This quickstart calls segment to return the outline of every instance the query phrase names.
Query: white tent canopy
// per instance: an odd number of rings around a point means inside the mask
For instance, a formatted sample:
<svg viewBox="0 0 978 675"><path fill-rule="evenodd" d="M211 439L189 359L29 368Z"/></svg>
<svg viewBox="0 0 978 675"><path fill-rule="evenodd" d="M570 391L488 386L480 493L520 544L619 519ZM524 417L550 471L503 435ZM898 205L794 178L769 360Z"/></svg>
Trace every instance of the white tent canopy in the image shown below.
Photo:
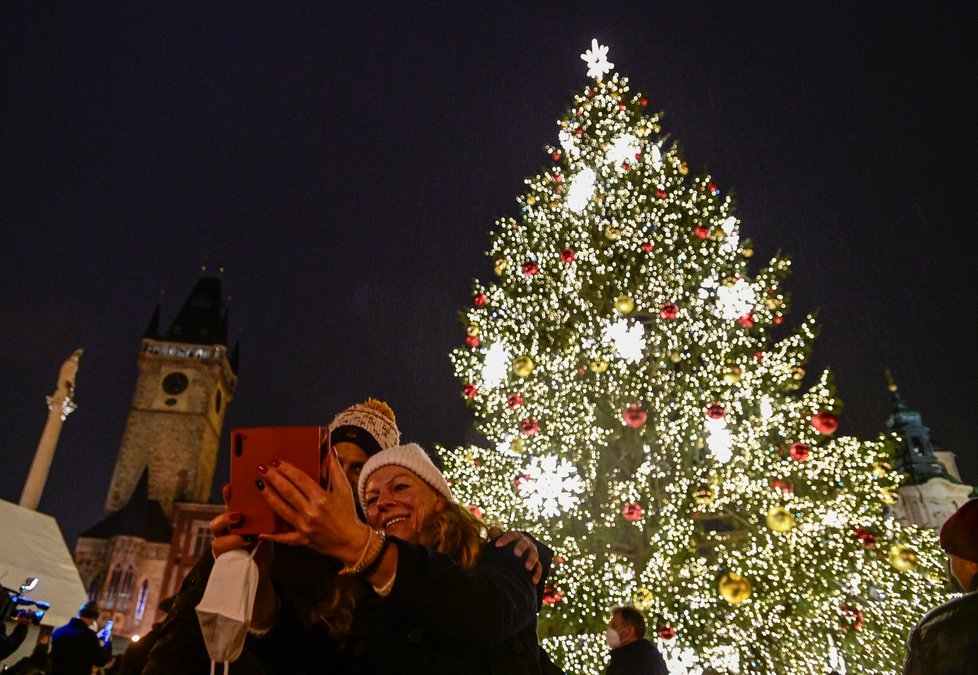
<svg viewBox="0 0 978 675"><path fill-rule="evenodd" d="M50 603L50 608L44 616L42 624L57 627L67 623L87 599L87 594L59 526L53 517L0 499L0 584L15 591L30 577L38 578L37 586L24 594L31 599Z"/></svg>

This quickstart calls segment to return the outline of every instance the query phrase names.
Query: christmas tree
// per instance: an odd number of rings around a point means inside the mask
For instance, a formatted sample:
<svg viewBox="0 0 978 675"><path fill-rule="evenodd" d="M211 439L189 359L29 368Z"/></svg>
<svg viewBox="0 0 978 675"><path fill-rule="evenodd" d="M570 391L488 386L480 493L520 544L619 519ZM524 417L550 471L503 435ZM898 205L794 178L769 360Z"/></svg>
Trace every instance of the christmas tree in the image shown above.
<svg viewBox="0 0 978 675"><path fill-rule="evenodd" d="M732 200L711 176L691 172L679 145L669 141L647 101L607 60L607 48L594 43L583 56L592 79L561 118L549 168L526 180L517 218L501 218L490 238L496 281L474 284L473 305L461 315L468 335L451 357L478 428L495 447L439 450L458 497L487 519L529 531L558 552L539 622L540 639L569 673L603 673L608 651L603 640L610 607L630 603L645 612L652 636L677 672L734 673L898 673L909 629L918 618L945 599L947 581L935 533L899 523L884 514L898 483L885 437L871 442L835 436L840 408L828 370L803 387L817 326L811 314L792 330L783 324L789 297L780 289L791 263L780 255L751 273L751 243L741 238Z"/></svg>

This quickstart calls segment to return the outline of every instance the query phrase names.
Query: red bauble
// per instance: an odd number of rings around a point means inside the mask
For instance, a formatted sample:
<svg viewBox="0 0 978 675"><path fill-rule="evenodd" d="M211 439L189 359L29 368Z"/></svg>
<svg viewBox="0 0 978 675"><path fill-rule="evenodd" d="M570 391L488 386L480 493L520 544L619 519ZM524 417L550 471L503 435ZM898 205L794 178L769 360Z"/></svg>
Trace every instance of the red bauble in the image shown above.
<svg viewBox="0 0 978 675"><path fill-rule="evenodd" d="M465 339L465 344L471 348L475 348L479 346L481 342L478 336L468 335Z"/></svg>
<svg viewBox="0 0 978 675"><path fill-rule="evenodd" d="M793 486L791 482L787 480L777 479L773 479L770 483L772 489L780 492L783 494L793 494Z"/></svg>
<svg viewBox="0 0 978 675"><path fill-rule="evenodd" d="M508 397L507 402L508 406L512 409L514 409L519 406L523 405L524 401L523 397L517 394L513 394Z"/></svg>
<svg viewBox="0 0 978 675"><path fill-rule="evenodd" d="M513 492L518 494L522 489L526 483L530 482L533 478L529 474L525 473L521 473L516 476L512 483Z"/></svg>
<svg viewBox="0 0 978 675"><path fill-rule="evenodd" d="M717 420L723 418L725 415L725 409L722 405L718 403L714 403L709 406L706 411L708 416L712 419Z"/></svg>
<svg viewBox="0 0 978 675"><path fill-rule="evenodd" d="M765 354L761 351L756 351L754 354L754 359L759 362L763 360Z"/></svg>
<svg viewBox="0 0 978 675"><path fill-rule="evenodd" d="M716 184L711 182L707 185L707 189L710 193L714 195L717 195L721 192Z"/></svg>
<svg viewBox="0 0 978 675"><path fill-rule="evenodd" d="M533 261L529 261L523 264L523 273L529 276L532 276L537 274L539 270L539 266L537 262Z"/></svg>
<svg viewBox="0 0 978 675"><path fill-rule="evenodd" d="M783 317L779 315L774 317L773 321L775 325L781 325L783 322Z"/></svg>
<svg viewBox="0 0 978 675"><path fill-rule="evenodd" d="M477 293L473 298L473 304L477 307L483 307L487 302L487 296L483 293Z"/></svg>
<svg viewBox="0 0 978 675"><path fill-rule="evenodd" d="M642 516L642 510L641 506L635 503L627 503L623 509L623 515L626 520L630 522L637 522Z"/></svg>
<svg viewBox="0 0 978 675"><path fill-rule="evenodd" d="M564 563L566 559L562 556L557 555L553 559L553 564L555 565L559 565Z"/></svg>
<svg viewBox="0 0 978 675"><path fill-rule="evenodd" d="M677 316L679 311L678 306L674 303L666 303L660 310L660 314L662 318L669 319L673 319Z"/></svg>
<svg viewBox="0 0 978 675"><path fill-rule="evenodd" d="M544 589L542 597L543 604L554 605L562 599L563 594L555 584L548 584Z"/></svg>
<svg viewBox="0 0 978 675"><path fill-rule="evenodd" d="M575 131L575 135L579 136L583 135L583 129L581 128L577 128Z"/></svg>
<svg viewBox="0 0 978 675"><path fill-rule="evenodd" d="M843 615L839 623L840 630L846 632L851 629L860 630L863 626L863 616L860 610L854 607L843 605L839 607Z"/></svg>
<svg viewBox="0 0 978 675"><path fill-rule="evenodd" d="M634 428L640 427L646 423L648 415L646 411L638 404L632 404L625 407L622 413L623 419L627 426Z"/></svg>
<svg viewBox="0 0 978 675"><path fill-rule="evenodd" d="M874 533L867 528L860 527L853 531L853 536L858 539L863 547L868 549L875 547L876 537Z"/></svg>
<svg viewBox="0 0 978 675"><path fill-rule="evenodd" d="M626 109L626 105L623 103L619 103L618 105L618 109L620 110L624 110Z"/></svg>
<svg viewBox="0 0 978 675"><path fill-rule="evenodd" d="M752 327L754 324L754 319L751 313L747 313L739 318L739 322L743 327L748 328Z"/></svg>
<svg viewBox="0 0 978 675"><path fill-rule="evenodd" d="M660 199L665 199L668 195L669 194L665 191L660 189L661 190L656 190L656 197Z"/></svg>
<svg viewBox="0 0 978 675"><path fill-rule="evenodd" d="M463 391L463 395L467 398L471 399L475 397L478 393L478 391L474 384L469 383L464 386Z"/></svg>
<svg viewBox="0 0 978 675"><path fill-rule="evenodd" d="M833 434L838 428L838 419L836 415L830 412L822 411L812 417L811 422L812 426L822 434L827 435Z"/></svg>
<svg viewBox="0 0 978 675"><path fill-rule="evenodd" d="M568 248L561 251L560 257L561 261L565 263L570 263L574 261L575 257L575 253L573 249Z"/></svg>
<svg viewBox="0 0 978 675"><path fill-rule="evenodd" d="M695 235L702 240L708 239L710 232L709 228L703 225L697 225L695 229Z"/></svg>
<svg viewBox="0 0 978 675"><path fill-rule="evenodd" d="M473 515L481 521L483 517L483 512L478 506L474 505L468 505L467 508Z"/></svg>
<svg viewBox="0 0 978 675"><path fill-rule="evenodd" d="M646 107L648 104L648 100L646 97L642 97L640 100L640 105L644 107Z"/></svg>
<svg viewBox="0 0 978 675"><path fill-rule="evenodd" d="M534 418L527 418L521 423L520 428L523 433L528 436L533 436L539 431L540 427L538 421Z"/></svg>
<svg viewBox="0 0 978 675"><path fill-rule="evenodd" d="M556 175L555 173L553 180L557 183L562 183L564 179L563 178L562 174L558 173Z"/></svg>
<svg viewBox="0 0 978 675"><path fill-rule="evenodd" d="M561 156L559 152L556 152L552 153L552 158L554 161L558 161L559 160Z"/></svg>
<svg viewBox="0 0 978 675"><path fill-rule="evenodd" d="M652 250L653 246L650 242L644 242L641 246L642 250L645 252L649 252Z"/></svg>
<svg viewBox="0 0 978 675"><path fill-rule="evenodd" d="M801 442L797 442L790 445L789 453L792 458L800 462L806 461L809 457L810 453L810 447L806 444Z"/></svg>
<svg viewBox="0 0 978 675"><path fill-rule="evenodd" d="M658 634L661 639L667 641L672 639L676 637L676 630L671 626L667 624L658 627Z"/></svg>
<svg viewBox="0 0 978 675"><path fill-rule="evenodd" d="M629 162L625 161L621 165L622 170L627 171L629 170L631 166Z"/></svg>

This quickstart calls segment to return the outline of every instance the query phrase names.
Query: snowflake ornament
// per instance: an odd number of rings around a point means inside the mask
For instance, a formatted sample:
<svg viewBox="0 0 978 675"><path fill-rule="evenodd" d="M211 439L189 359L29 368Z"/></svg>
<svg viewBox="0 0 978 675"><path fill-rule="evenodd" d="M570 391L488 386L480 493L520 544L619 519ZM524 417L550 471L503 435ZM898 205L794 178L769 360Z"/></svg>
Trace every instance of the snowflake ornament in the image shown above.
<svg viewBox="0 0 978 675"><path fill-rule="evenodd" d="M580 56L588 65L587 75L600 81L604 75L613 69L614 64L608 61L607 58L609 47L598 44L597 39L592 39L591 48Z"/></svg>
<svg viewBox="0 0 978 675"><path fill-rule="evenodd" d="M578 214L584 210L594 194L596 175L592 169L586 168L577 174L573 179L567 195L567 204L569 209Z"/></svg>
<svg viewBox="0 0 978 675"><path fill-rule="evenodd" d="M605 328L603 338L606 343L611 343L618 354L628 362L636 363L641 360L646 346L645 331L644 326L640 323L623 319Z"/></svg>
<svg viewBox="0 0 978 675"><path fill-rule="evenodd" d="M505 342L501 341L492 344L487 351L484 362L482 372L482 379L484 388L488 389L492 389L500 385L505 379L509 371L511 355L508 346Z"/></svg>
<svg viewBox="0 0 978 675"><path fill-rule="evenodd" d="M528 507L546 517L554 517L575 507L579 500L579 496L584 490L584 484L573 464L554 456L534 459L524 471L531 478L520 485L520 493L526 501Z"/></svg>

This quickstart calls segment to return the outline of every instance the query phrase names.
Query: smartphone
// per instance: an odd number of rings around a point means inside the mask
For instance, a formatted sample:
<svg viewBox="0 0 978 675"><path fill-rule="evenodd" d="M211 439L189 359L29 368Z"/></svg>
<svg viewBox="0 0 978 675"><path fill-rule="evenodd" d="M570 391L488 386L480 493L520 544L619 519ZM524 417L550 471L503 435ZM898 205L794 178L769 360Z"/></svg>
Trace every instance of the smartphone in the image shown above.
<svg viewBox="0 0 978 675"><path fill-rule="evenodd" d="M259 465L269 466L273 460L287 461L319 483L321 479L320 472L321 460L329 449L329 428L324 426L270 426L234 429L231 433L230 495L228 509L244 515L238 526L232 526L232 532L243 535L268 534L291 531L291 527L271 510L257 485L264 484L264 477L258 470Z"/></svg>
<svg viewBox="0 0 978 675"><path fill-rule="evenodd" d="M112 629L114 624L113 620L107 620L103 628L99 630L97 634L98 638L104 642L108 642L111 638Z"/></svg>

